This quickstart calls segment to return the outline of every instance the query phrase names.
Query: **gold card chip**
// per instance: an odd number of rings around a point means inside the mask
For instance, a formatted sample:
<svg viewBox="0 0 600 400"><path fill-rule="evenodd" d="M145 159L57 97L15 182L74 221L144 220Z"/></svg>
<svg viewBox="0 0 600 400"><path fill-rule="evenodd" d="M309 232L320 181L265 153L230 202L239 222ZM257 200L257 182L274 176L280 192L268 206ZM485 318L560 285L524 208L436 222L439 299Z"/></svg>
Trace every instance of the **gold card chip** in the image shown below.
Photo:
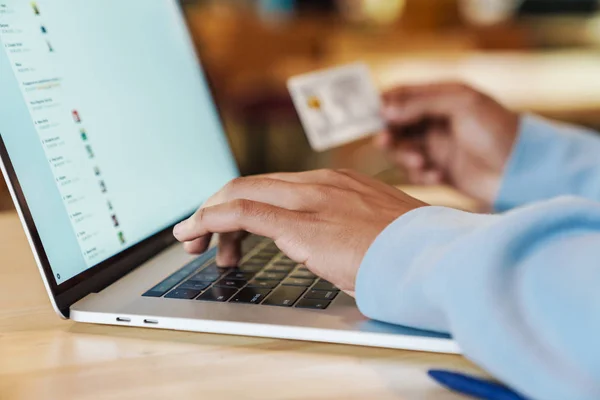
<svg viewBox="0 0 600 400"><path fill-rule="evenodd" d="M319 110L321 109L321 103L320 99L316 96L312 96L307 99L307 104L309 108Z"/></svg>

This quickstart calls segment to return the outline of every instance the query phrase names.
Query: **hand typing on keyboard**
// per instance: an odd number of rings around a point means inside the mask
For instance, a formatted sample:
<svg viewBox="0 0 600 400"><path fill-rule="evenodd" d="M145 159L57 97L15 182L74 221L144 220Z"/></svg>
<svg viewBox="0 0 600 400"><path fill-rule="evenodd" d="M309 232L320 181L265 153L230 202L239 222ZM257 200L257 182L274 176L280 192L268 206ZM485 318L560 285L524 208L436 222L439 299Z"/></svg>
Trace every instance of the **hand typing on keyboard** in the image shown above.
<svg viewBox="0 0 600 400"><path fill-rule="evenodd" d="M306 265L309 270L322 277L352 295L359 266L366 252L379 233L398 217L412 210L427 205L398 190L364 175L351 171L320 170L301 173L282 173L240 178L232 181L208 200L195 214L175 227L174 234L190 253L203 253L207 248L213 233L220 233L220 248L217 262L235 266L239 260L241 240L245 232L272 238L279 249L296 262Z"/></svg>

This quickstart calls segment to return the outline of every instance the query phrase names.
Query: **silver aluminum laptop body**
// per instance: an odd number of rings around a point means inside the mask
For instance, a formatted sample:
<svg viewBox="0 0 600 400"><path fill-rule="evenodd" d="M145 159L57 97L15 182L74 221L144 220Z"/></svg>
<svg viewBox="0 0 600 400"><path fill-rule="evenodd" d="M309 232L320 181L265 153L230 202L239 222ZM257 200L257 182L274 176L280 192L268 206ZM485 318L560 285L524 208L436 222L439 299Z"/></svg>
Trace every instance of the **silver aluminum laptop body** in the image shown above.
<svg viewBox="0 0 600 400"><path fill-rule="evenodd" d="M34 108L25 113L26 105L41 104L24 92L18 91L19 83L26 87L25 78L15 80L13 74L28 74L15 68L29 68L32 61L18 52L9 54L0 49L0 157L3 175L8 185L53 307L59 316L81 322L115 325L292 339L438 352L459 353L459 347L447 336L371 321L361 315L352 298L341 292L324 310L224 302L214 302L142 296L150 289L194 260L199 265L209 262L214 248L199 259L184 252L183 247L175 242L171 234L172 226L192 211L189 207L181 210L177 219L157 225L152 233L130 244L126 244L125 235L115 230L123 249L96 263L85 258L87 250L96 256L97 249L86 250L85 244L80 246L88 266L67 279L56 272L64 265L54 261L62 251L73 245L47 220L51 204L40 204L35 194L35 188L42 191L51 174L27 170L32 163L29 155L40 142L31 141L26 154L18 141L24 133L16 122L29 117L27 130L33 133L35 125L42 123L35 112L46 112L52 121L54 109ZM196 59L178 4L173 0L162 0L148 3L144 0L131 0L143 2L143 7L158 9L130 16L132 24L144 23L142 19L155 18L153 25L161 24L171 32L178 29L185 33L182 54L190 59ZM31 16L15 20L0 11L0 25L27 24ZM4 34L0 39L4 49L18 48L20 39ZM152 125L159 125L170 116L157 111L146 115ZM30 10L34 14L49 12L51 21L61 9L45 10L50 4L39 0L39 9ZM126 12L118 8L122 0L102 0L104 9L114 7L111 13ZM179 46L168 41L178 36L164 37L160 46ZM163 82L149 80L146 85L155 85L158 93ZM140 90L134 81L126 90L132 92ZM167 66L176 60L162 57L162 62ZM197 61L190 61L198 73L202 71ZM124 118L120 115L102 114L103 118ZM55 45L50 52L60 52L58 37ZM213 175L215 171L207 169L201 177ZM86 118L72 115L79 125ZM172 142L179 140L176 133L169 133ZM12 14L25 13L25 9L15 8ZM49 80L40 90L47 90L53 81ZM84 128L77 124L77 132L83 136ZM29 84L36 85L42 81L33 79ZM22 38L21 48L27 44L26 38ZM51 164L51 168L62 168L60 164ZM74 18L80 10L71 10ZM46 147L46 151L55 151L55 147ZM121 35L135 35L128 30ZM30 54L39 50L33 46ZM55 0L57 4L69 0ZM80 49L84 58L86 49ZM130 109L122 111L132 115ZM8 2L9 7L18 1ZM197 198L198 205L204 199ZM83 228L78 234L85 235ZM149 144L154 137L148 137Z"/></svg>

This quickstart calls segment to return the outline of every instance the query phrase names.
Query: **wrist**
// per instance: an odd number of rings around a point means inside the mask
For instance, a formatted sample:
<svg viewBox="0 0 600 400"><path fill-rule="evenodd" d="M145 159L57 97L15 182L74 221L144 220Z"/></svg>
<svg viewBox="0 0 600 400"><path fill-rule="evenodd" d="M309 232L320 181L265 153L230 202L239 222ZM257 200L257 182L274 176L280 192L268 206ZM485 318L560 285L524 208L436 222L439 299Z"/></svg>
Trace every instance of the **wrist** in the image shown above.
<svg viewBox="0 0 600 400"><path fill-rule="evenodd" d="M524 114L521 118L518 134L509 157L503 170L499 189L494 200L494 209L500 212L533 202L568 194L579 194L577 188L585 186L571 176L576 174L578 178L583 176L587 165L596 165L598 146L600 142L592 135L583 130L559 124L534 115ZM569 173L570 168L578 172Z"/></svg>

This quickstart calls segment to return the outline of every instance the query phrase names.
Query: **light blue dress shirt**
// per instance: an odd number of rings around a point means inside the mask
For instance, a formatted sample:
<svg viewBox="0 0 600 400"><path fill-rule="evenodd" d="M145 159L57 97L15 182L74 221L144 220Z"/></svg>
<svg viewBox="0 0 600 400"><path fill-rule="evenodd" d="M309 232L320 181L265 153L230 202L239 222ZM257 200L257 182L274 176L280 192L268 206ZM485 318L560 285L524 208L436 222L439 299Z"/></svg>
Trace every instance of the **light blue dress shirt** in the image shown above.
<svg viewBox="0 0 600 400"><path fill-rule="evenodd" d="M584 130L548 122L531 115L522 118L520 133L505 172L500 192L495 204L497 210L507 213L492 215L473 214L442 207L424 207L405 214L385 229L370 247L360 267L356 284L357 304L366 316L380 321L451 333L467 357L522 394L536 400L600 400L600 136Z"/></svg>

